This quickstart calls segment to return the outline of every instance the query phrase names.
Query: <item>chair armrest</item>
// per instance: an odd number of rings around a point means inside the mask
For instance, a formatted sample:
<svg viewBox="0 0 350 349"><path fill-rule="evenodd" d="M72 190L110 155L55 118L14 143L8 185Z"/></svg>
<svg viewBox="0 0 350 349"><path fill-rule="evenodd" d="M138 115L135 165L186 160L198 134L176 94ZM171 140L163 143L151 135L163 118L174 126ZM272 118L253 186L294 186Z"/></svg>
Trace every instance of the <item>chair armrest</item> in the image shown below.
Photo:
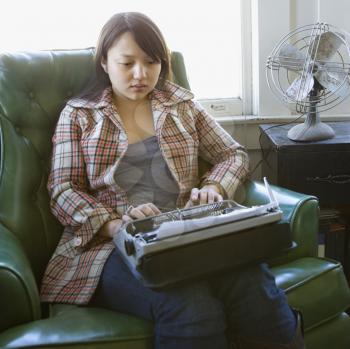
<svg viewBox="0 0 350 349"><path fill-rule="evenodd" d="M41 314L39 295L35 279L31 269L30 264L23 250L19 241L14 234L0 223L0 315L0 332L10 327L27 322L39 319Z"/></svg>
<svg viewBox="0 0 350 349"><path fill-rule="evenodd" d="M273 264L284 262L302 257L311 256L317 256L319 212L318 200L316 197L299 193L273 185L271 187L279 203L280 207L283 212L283 219L289 221L293 240L298 244L296 248L288 252L282 257L274 260ZM264 184L253 181L247 181L239 190L236 200L248 206L264 204L268 202L268 198Z"/></svg>

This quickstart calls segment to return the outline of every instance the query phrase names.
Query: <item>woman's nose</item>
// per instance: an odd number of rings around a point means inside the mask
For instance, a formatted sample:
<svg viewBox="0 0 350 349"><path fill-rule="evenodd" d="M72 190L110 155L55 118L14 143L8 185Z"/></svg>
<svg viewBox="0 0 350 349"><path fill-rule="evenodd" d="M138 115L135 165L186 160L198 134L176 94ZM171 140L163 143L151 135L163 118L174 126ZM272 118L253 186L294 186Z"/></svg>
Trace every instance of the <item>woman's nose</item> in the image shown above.
<svg viewBox="0 0 350 349"><path fill-rule="evenodd" d="M133 74L135 79L141 79L146 77L147 75L147 71L146 67L140 64L138 64L134 66L134 69Z"/></svg>

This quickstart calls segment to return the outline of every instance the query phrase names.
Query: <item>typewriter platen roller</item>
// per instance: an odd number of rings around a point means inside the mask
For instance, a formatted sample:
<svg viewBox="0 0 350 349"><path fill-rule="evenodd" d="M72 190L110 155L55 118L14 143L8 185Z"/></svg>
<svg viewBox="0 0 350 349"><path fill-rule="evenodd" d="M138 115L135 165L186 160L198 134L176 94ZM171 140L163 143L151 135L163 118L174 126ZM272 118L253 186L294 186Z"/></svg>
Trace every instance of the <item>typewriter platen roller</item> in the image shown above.
<svg viewBox="0 0 350 349"><path fill-rule="evenodd" d="M225 200L220 202L167 212L159 215L133 221L126 223L114 239L117 250L134 275L142 281L144 285L155 289L173 285L173 284L249 263L261 261L293 247L289 226L289 223L282 220L282 213L267 182L264 183L269 194L270 202L264 205L250 207L242 206L231 200Z"/></svg>

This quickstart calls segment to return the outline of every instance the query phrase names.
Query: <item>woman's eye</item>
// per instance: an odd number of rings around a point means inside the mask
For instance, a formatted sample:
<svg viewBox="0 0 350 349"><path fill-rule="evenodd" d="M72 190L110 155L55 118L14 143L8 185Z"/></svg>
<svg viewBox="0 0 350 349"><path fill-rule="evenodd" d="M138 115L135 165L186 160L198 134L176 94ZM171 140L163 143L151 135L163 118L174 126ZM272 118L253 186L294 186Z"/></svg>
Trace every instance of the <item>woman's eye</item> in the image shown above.
<svg viewBox="0 0 350 349"><path fill-rule="evenodd" d="M123 65L124 66L129 66L133 63L127 62L120 62L119 64Z"/></svg>
<svg viewBox="0 0 350 349"><path fill-rule="evenodd" d="M152 65L156 65L162 63L160 61L154 60L150 60L149 59L148 64Z"/></svg>

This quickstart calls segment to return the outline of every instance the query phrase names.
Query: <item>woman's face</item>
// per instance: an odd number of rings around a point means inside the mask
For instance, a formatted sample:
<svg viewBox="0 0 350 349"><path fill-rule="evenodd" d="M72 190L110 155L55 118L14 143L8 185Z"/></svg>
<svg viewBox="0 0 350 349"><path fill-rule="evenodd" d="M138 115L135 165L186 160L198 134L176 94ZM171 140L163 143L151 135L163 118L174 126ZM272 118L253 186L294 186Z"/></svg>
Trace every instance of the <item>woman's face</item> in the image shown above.
<svg viewBox="0 0 350 349"><path fill-rule="evenodd" d="M154 89L158 81L161 70L161 62L156 62L145 53L138 45L135 41L133 36L129 31L120 36L107 52L107 61L101 63L104 70L109 76L112 86L113 91L117 101L141 101L147 98L148 94Z"/></svg>

